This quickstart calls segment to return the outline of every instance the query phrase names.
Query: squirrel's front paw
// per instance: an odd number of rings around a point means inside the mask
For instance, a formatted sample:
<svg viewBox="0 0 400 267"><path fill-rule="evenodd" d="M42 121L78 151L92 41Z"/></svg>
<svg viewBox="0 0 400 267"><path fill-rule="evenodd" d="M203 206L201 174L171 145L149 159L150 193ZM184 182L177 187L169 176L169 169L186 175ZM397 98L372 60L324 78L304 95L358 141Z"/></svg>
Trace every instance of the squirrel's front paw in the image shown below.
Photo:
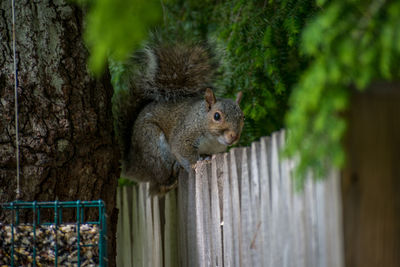
<svg viewBox="0 0 400 267"><path fill-rule="evenodd" d="M192 164L191 163L191 168L195 170L199 168L201 165L206 164L210 162L210 160L206 159L204 160L198 160L196 163Z"/></svg>

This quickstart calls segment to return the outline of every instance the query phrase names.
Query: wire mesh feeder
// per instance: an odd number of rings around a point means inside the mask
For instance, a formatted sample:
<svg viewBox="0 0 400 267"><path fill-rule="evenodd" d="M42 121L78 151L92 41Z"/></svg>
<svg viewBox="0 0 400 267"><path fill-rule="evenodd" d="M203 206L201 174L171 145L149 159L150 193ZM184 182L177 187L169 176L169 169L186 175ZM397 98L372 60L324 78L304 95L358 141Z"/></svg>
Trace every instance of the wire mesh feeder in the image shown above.
<svg viewBox="0 0 400 267"><path fill-rule="evenodd" d="M4 203L0 205L3 210L12 212L12 224L7 224L0 223L0 266L107 266L106 229L106 221L105 206L102 200L95 201L37 202L14 201L9 203ZM63 223L62 215L63 209L76 209L76 221L72 223ZM98 220L92 221L85 221L84 211L86 207L92 209L98 208ZM54 221L44 222L41 221L41 209L54 209ZM32 211L33 216L32 223L20 223L20 212L27 209Z"/></svg>

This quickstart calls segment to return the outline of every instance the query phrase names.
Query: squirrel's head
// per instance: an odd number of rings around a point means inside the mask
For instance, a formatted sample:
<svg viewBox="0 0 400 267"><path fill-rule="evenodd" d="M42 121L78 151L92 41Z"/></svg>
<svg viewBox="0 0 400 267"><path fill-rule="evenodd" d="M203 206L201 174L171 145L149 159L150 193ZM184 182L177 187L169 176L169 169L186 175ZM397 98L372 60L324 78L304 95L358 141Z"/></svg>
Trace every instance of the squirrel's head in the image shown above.
<svg viewBox="0 0 400 267"><path fill-rule="evenodd" d="M217 100L213 92L210 88L207 88L205 94L206 106L208 110L207 117L208 129L210 133L217 137L218 142L224 145L229 146L235 144L239 140L243 126L244 122L244 116L242 111L239 106L242 96L242 92L239 92L235 101L228 99L219 99Z"/></svg>

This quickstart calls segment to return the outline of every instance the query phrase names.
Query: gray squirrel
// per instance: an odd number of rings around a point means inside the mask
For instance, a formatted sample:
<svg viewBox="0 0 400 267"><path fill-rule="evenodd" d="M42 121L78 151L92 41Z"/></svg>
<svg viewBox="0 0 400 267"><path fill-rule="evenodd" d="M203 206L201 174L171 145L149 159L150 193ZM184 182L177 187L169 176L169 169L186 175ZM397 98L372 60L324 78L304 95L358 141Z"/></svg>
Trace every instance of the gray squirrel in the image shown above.
<svg viewBox="0 0 400 267"><path fill-rule="evenodd" d="M159 43L147 47L135 55L127 65L129 71L125 77L126 81L129 85L129 90L117 92L114 96L113 103L113 112L117 139L122 150L122 176L140 182L150 182L150 195L163 195L175 186L179 172L182 168L189 172L202 155L208 155L226 151L227 147L234 144L239 140L243 126L244 117L239 105L242 95L241 91L237 96L236 100L216 98L212 89L212 82L216 68L216 64L208 48L202 45L170 44Z"/></svg>

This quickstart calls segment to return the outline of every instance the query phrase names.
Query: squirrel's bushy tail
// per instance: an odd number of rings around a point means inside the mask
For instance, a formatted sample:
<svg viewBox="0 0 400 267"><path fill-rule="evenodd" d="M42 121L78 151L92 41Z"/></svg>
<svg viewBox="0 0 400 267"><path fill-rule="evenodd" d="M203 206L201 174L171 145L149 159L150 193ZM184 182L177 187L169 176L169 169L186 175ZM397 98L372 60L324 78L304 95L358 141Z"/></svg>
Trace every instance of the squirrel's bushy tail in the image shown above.
<svg viewBox="0 0 400 267"><path fill-rule="evenodd" d="M205 89L211 85L214 75L214 70L216 69L215 62L208 48L198 45L170 44L159 44L152 47L147 47L142 54L143 56L144 67L139 85L143 91L142 91L146 98L157 101L174 101L183 98L203 93Z"/></svg>
<svg viewBox="0 0 400 267"><path fill-rule="evenodd" d="M130 148L133 125L140 111L147 103L157 101L177 101L180 99L203 94L206 88L211 86L214 76L216 68L216 63L208 47L204 45L162 43L160 42L156 44L149 45L144 49L136 53L125 65L125 71L122 77L123 83L127 89L115 92L113 103L113 110L115 127L117 139L120 145L125 159Z"/></svg>
<svg viewBox="0 0 400 267"><path fill-rule="evenodd" d="M122 90L114 91L114 95L112 101L112 109L114 120L114 127L117 141L120 147L122 159L126 159L129 151L131 140L132 128L137 117L145 102L142 98L136 97L133 92L136 90Z"/></svg>

